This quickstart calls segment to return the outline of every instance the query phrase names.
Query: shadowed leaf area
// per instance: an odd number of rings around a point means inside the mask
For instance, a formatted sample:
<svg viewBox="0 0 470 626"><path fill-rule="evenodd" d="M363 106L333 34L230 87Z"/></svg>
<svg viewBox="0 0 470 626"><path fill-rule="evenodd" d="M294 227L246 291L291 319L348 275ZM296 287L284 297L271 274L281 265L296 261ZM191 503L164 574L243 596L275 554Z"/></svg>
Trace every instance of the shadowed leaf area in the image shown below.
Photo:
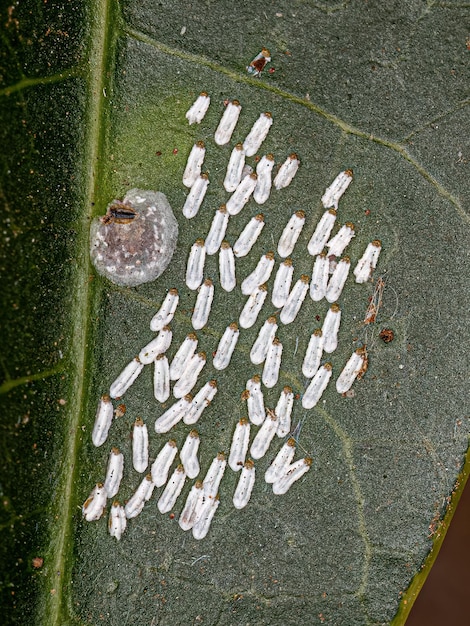
<svg viewBox="0 0 470 626"><path fill-rule="evenodd" d="M0 587L7 624L257 625L323 624L348 625L402 624L431 564L427 556L442 540L439 521L450 518L466 478L468 422L465 411L468 363L466 345L468 272L468 64L464 5L389 2L380 6L348 2L208 3L95 0L86 4L49 2L29 11L17 5L2 10L1 87L2 276L1 501ZM291 427L297 443L294 461L311 456L312 468L283 495L275 495L263 476L286 439L275 436L264 457L255 460L256 479L249 503L238 511L231 502L240 475L227 467L219 488L220 503L206 538L197 540L177 523L194 480L187 479L171 514L161 514L156 506L165 486L158 488L117 542L106 530L111 499L99 521L85 522L80 508L96 483L104 481L111 446L124 453L124 475L116 498L124 505L144 478L132 465L133 425L138 416L149 426L149 467L170 437L180 450L191 428L198 428L201 480L219 451L228 455L235 426L248 410L241 396L250 378L264 370L250 361L250 350L265 320L276 314L283 351L278 383L263 389L265 406L274 409L285 385L295 393ZM261 211L266 224L248 256L236 259L237 286L229 294L220 287L218 253L206 257L204 277L213 279L215 292L208 323L195 333L208 360L191 393L216 378L218 392L194 427L181 421L167 433L157 435L153 424L176 400L172 395L162 404L153 397L153 365L148 365L114 407L124 401L127 413L113 421L106 442L97 449L90 440L98 401L127 364L156 336L148 325L171 287L179 291L179 303L171 325L170 361L189 332L197 294L185 282L187 258L195 239L207 237L216 210L231 197L222 185L233 146L246 137L256 119L269 110L274 122L262 146L245 162L254 168L262 155L274 154L275 171L295 151L301 165L291 184L260 205L252 199L228 221L225 238L232 246L247 222ZM307 411L301 402L309 381L301 371L311 333L322 324L331 303L306 298L293 323L283 325L271 299L278 264L277 243L291 214L303 209L306 221L292 254L295 282L314 267L306 247L325 209L320 198L340 171L353 169L353 182L340 200L334 235L346 221L355 224L355 236L345 251L353 269L370 241L381 239L382 251L371 281L357 285L351 271L338 302L342 313L337 349L321 359L332 363L333 377L318 403ZM178 221L179 236L172 262L156 281L133 287L118 287L95 271L88 256L90 220L105 214L107 205L135 188L164 192ZM267 297L254 325L242 329L228 368L217 371L212 359L226 327L238 321L246 300L239 287L263 254L272 250L276 257ZM187 220L181 211L189 191L181 181L194 142L204 140L208 190L197 216ZM346 395L337 394L334 383L353 351L367 345L369 368ZM229 144L217 146L213 136L228 100L238 99L243 109ZM189 125L185 113L203 90L212 100L202 123ZM259 79L245 69L264 46L272 55ZM381 301L374 322L363 323L382 286ZM383 329L393 330L392 342L379 337Z"/></svg>

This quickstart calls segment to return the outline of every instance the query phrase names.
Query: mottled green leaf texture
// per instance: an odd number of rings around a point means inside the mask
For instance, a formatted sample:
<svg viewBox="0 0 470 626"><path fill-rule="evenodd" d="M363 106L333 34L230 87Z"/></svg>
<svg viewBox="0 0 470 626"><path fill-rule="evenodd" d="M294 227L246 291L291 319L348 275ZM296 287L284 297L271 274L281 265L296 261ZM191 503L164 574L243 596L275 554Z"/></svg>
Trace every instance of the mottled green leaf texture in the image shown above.
<svg viewBox="0 0 470 626"><path fill-rule="evenodd" d="M465 479L468 438L469 140L468 3L413 0L406 2L249 1L53 0L13 3L0 9L1 220L2 330L0 402L0 586L3 623L60 626L78 624L136 625L288 626L301 623L347 626L402 624L441 540L440 521L448 521ZM351 273L339 301L342 312L338 349L330 355L334 377L315 408L301 408L308 381L301 372L310 333L321 324L330 304L306 299L294 323L279 326L278 335L284 347L278 384L264 391L266 407L274 408L284 385L295 392L292 426L297 442L296 459L312 456L312 468L284 495L274 495L263 475L285 440L275 437L266 455L255 462L257 477L249 504L239 511L231 503L239 475L227 468L219 489L220 503L207 536L198 541L177 522L193 482L188 478L171 514L158 512L159 487L118 541L107 533L110 503L99 521L85 522L80 508L96 483L104 480L110 448L117 445L126 457L118 501L129 500L144 476L132 468L132 428L139 415L149 427L150 464L170 437L181 447L191 427L181 422L166 434L155 434L154 422L176 399L159 404L153 396L153 365L148 365L122 399L127 413L113 421L106 443L96 448L90 440L98 401L124 367L154 336L148 325L170 288L178 289L180 300L172 325L169 360L189 332L196 294L185 285L186 261L194 240L206 237L215 210L230 197L222 186L230 152L265 110L275 120L257 156L273 153L277 167L294 151L302 163L290 187L272 193L263 206L252 201L229 221L226 238L232 245L249 219L262 211L266 224L250 255L236 260L237 287L228 294L219 287L218 254L206 258L205 275L214 281L215 295L208 324L196 334L208 361L193 392L209 379L217 379L218 393L199 419L201 479L218 451L228 454L235 424L248 410L241 396L248 380L264 368L250 362L249 351L265 319L279 313L270 302L274 275L268 280L268 297L255 325L242 331L230 364L223 372L214 369L211 358L226 327L238 319L246 299L239 286L265 252L273 250L291 213L302 208L307 221L292 255L295 280L313 271L307 244L324 209L321 195L339 172L351 168L355 178L339 204L338 223L354 222L357 234L346 250L354 267L369 241L381 239L383 247L377 268L367 284L356 284ZM118 287L96 272L89 258L90 221L133 188L164 192L178 221L179 239L171 264L157 280L135 287ZM188 190L181 181L190 148L200 139L207 145L204 166L211 182L198 216L188 221L181 212ZM367 344L369 368L345 397L335 391L334 382L353 350ZM217 146L213 136L226 102L238 98L243 110L229 145ZM209 93L212 102L202 123L190 125L184 115L201 91ZM246 66L266 46L273 58L258 78L247 72ZM375 321L365 325L366 310L383 289ZM384 328L392 330L395 338L387 344L379 335Z"/></svg>

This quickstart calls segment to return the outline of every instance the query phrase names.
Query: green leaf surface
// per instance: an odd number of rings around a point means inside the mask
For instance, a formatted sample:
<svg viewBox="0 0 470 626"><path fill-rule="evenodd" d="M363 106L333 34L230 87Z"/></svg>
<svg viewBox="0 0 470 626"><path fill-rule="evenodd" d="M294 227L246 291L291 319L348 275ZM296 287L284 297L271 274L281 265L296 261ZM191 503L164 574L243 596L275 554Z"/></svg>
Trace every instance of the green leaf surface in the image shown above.
<svg viewBox="0 0 470 626"><path fill-rule="evenodd" d="M437 549L467 475L464 466L468 444L467 371L469 208L468 183L468 3L451 3L215 2L95 1L6 6L0 14L4 28L0 53L2 141L2 300L1 469L1 591L8 624L257 624L375 624L402 623ZM90 439L98 399L125 366L153 336L148 324L171 286L180 290L170 358L189 331L195 295L184 283L187 255L194 240L207 234L214 210L229 197L222 185L231 146L242 139L262 111L271 111L275 122L259 153L273 152L279 164L294 150L302 165L290 187L275 193L261 208L252 201L228 223L227 238L232 244L249 217L263 211L267 225L250 255L237 261L238 282L252 270L261 254L274 248L290 214L301 207L308 218L294 253L295 279L313 268L305 247L323 210L320 197L339 171L352 167L355 179L340 203L338 221L355 223L357 234L348 250L354 265L371 239L380 238L384 246L374 278L386 281L377 321L365 327L363 321L375 284L356 285L350 276L341 299L342 317L338 350L330 356L335 378L360 342L368 343L369 369L354 385L354 397L342 398L331 384L314 410L303 410L300 399L307 384L300 370L309 337L324 317L329 305L306 300L295 322L278 330L284 349L279 384L265 393L266 406L275 406L283 385L290 385L297 396L292 420L298 435L297 457L312 455L312 469L283 496L274 496L262 475L282 443L275 440L266 456L256 463L257 479L249 505L238 512L231 503L238 476L227 470L220 487L220 505L207 537L198 542L176 524L191 483L187 481L172 518L157 511L157 492L118 542L107 534L107 516L92 524L82 520L81 506L96 482L103 480L110 446L119 446L127 459L119 500L129 499L142 478L131 466L132 423L140 415L149 425L151 461L170 436L181 446L190 428L181 423L167 435L156 435L152 425L164 409L154 400L150 365L125 395L126 415L113 423L107 443L96 449ZM179 223L179 241L171 265L157 281L134 288L119 288L95 273L88 256L90 219L104 213L109 202L135 187L165 192ZM249 350L265 318L276 311L267 300L255 326L242 332L229 368L218 373L210 358L227 324L237 320L245 300L238 287L228 295L218 287L218 256L210 256L205 267L217 286L209 323L197 336L209 359L200 383L215 377L220 391L197 425L201 438L201 477L219 449L228 452L235 422L247 412L240 396L249 378L263 369L250 363ZM192 144L204 139L210 188L197 218L186 220L181 211L187 192L180 179ZM227 98L240 100L243 110L230 146L217 147L212 138ZM211 106L201 125L189 126L184 115L202 89L211 94ZM264 45L271 50L273 72L254 79L244 69ZM392 328L396 339L387 345L378 337L382 328ZM434 554L411 585L434 544Z"/></svg>

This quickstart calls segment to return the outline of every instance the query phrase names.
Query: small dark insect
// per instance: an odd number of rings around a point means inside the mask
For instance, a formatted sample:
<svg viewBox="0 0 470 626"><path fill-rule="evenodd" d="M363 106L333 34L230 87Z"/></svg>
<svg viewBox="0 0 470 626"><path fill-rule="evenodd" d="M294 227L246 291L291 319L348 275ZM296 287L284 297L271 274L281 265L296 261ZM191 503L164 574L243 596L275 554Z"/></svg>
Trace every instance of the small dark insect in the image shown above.
<svg viewBox="0 0 470 626"><path fill-rule="evenodd" d="M383 328L379 334L379 337L386 343L390 343L394 338L394 334L393 330L387 328Z"/></svg>
<svg viewBox="0 0 470 626"><path fill-rule="evenodd" d="M115 224L128 224L132 222L135 218L137 216L137 212L128 205L120 202L116 202L108 208L107 214L100 219L103 224L117 223Z"/></svg>
<svg viewBox="0 0 470 626"><path fill-rule="evenodd" d="M267 63L271 61L270 51L264 47L261 52L251 61L249 67L248 65L247 70L251 75L252 73L255 77L259 77Z"/></svg>

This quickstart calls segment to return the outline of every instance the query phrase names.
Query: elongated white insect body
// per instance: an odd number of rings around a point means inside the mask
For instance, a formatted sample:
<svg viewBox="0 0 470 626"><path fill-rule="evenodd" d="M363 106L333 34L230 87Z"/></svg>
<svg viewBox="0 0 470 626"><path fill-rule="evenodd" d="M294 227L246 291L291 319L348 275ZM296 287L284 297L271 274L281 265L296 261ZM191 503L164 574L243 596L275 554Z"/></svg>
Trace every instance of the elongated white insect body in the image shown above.
<svg viewBox="0 0 470 626"><path fill-rule="evenodd" d="M219 342L213 361L214 368L218 370L223 370L229 365L233 352L238 341L240 332L236 323L231 323L224 332Z"/></svg>
<svg viewBox="0 0 470 626"><path fill-rule="evenodd" d="M206 363L206 352L200 352L193 355L187 364L181 376L173 388L173 394L175 398L181 398L190 392L196 383L199 375Z"/></svg>
<svg viewBox="0 0 470 626"><path fill-rule="evenodd" d="M239 118L241 110L241 106L238 100L234 100L228 103L223 113L220 121L215 133L214 139L216 144L221 146L227 144L230 140Z"/></svg>
<svg viewBox="0 0 470 626"><path fill-rule="evenodd" d="M193 333L189 333L178 349L170 365L170 380L178 380L183 372L188 362L194 354L197 348L198 342L197 336Z"/></svg>
<svg viewBox="0 0 470 626"><path fill-rule="evenodd" d="M310 277L307 275L302 275L298 281L296 282L285 303L280 314L280 319L283 324L288 324L294 321L302 305L309 289L309 283Z"/></svg>
<svg viewBox="0 0 470 626"><path fill-rule="evenodd" d="M217 495L220 483L224 474L227 462L223 453L219 453L213 460L203 481L205 499L214 499Z"/></svg>
<svg viewBox="0 0 470 626"><path fill-rule="evenodd" d="M295 439L289 438L285 444L283 445L273 461L265 473L265 482L269 484L276 482L279 478L287 473L287 469L293 459L295 454L296 444Z"/></svg>
<svg viewBox="0 0 470 626"><path fill-rule="evenodd" d="M242 328L249 328L255 324L259 313L266 299L267 293L267 285L263 284L256 288L248 298L244 306L239 319L239 323Z"/></svg>
<svg viewBox="0 0 470 626"><path fill-rule="evenodd" d="M294 269L291 258L287 258L284 262L280 263L278 270L275 277L272 294L272 304L277 308L283 307L286 302L289 295Z"/></svg>
<svg viewBox="0 0 470 626"><path fill-rule="evenodd" d="M309 341L302 366L302 373L307 378L312 378L317 371L320 364L323 351L323 346L324 340L322 330L318 328L312 334Z"/></svg>
<svg viewBox="0 0 470 626"><path fill-rule="evenodd" d="M251 250L253 246L256 242L264 227L265 223L263 214L258 214L249 221L243 229L233 247L234 255L238 258L246 256Z"/></svg>
<svg viewBox="0 0 470 626"><path fill-rule="evenodd" d="M204 409L208 406L215 396L217 392L217 384L216 380L210 380L196 394L193 399L190 407L183 417L184 424L191 425L197 422L201 416Z"/></svg>
<svg viewBox="0 0 470 626"><path fill-rule="evenodd" d="M326 315L322 326L323 342L323 350L327 353L331 353L336 350L338 342L338 334L341 318L341 311L339 306L336 303L331 305Z"/></svg>
<svg viewBox="0 0 470 626"><path fill-rule="evenodd" d="M201 92L201 93L193 104L187 112L185 116L188 120L189 124L200 123L204 117L206 113L210 103L210 98L206 92Z"/></svg>
<svg viewBox="0 0 470 626"><path fill-rule="evenodd" d="M363 255L357 264L353 271L356 283L365 283L370 279L371 275L377 264L382 247L381 240L375 240L369 243Z"/></svg>
<svg viewBox="0 0 470 626"><path fill-rule="evenodd" d="M198 213L206 194L209 183L208 175L206 173L202 173L195 180L186 198L182 211L184 216L188 219L194 218Z"/></svg>
<svg viewBox="0 0 470 626"><path fill-rule="evenodd" d="M308 244L308 251L310 255L315 256L322 252L329 238L336 220L336 209L328 209L321 217L311 238Z"/></svg>
<svg viewBox="0 0 470 626"><path fill-rule="evenodd" d="M313 301L319 301L325 297L329 276L329 261L325 254L320 254L316 256L313 268L310 289L310 296Z"/></svg>
<svg viewBox="0 0 470 626"><path fill-rule="evenodd" d="M275 316L270 316L261 328L250 352L250 359L252 363L257 365L264 362L267 354L268 349L274 338L278 327Z"/></svg>
<svg viewBox="0 0 470 626"><path fill-rule="evenodd" d="M264 68L267 63L271 61L270 51L264 47L261 52L252 60L247 68L248 73L253 74L254 77L259 77Z"/></svg>
<svg viewBox="0 0 470 626"><path fill-rule="evenodd" d="M281 166L275 178L273 183L275 188L279 190L286 187L290 184L298 170L300 163L300 161L295 153L292 153Z"/></svg>
<svg viewBox="0 0 470 626"><path fill-rule="evenodd" d="M153 317L150 323L150 329L155 332L160 331L171 322L174 316L179 300L178 290L172 287L168 292L160 308Z"/></svg>
<svg viewBox="0 0 470 626"><path fill-rule="evenodd" d="M215 213L211 226L205 241L206 251L207 255L213 255L218 251L225 236L226 229L228 224L229 216L225 205L223 203Z"/></svg>
<svg viewBox="0 0 470 626"><path fill-rule="evenodd" d="M245 418L241 418L237 424L233 436L228 463L231 469L236 472L240 470L243 466L245 461L249 443L250 431L250 422Z"/></svg>
<svg viewBox="0 0 470 626"><path fill-rule="evenodd" d="M197 456L200 442L199 434L197 430L191 430L187 437L180 452L180 458L186 474L188 478L193 479L199 474L200 468L199 461Z"/></svg>
<svg viewBox="0 0 470 626"><path fill-rule="evenodd" d="M185 531L189 530L193 527L201 513L204 502L204 493L202 481L196 481L187 497L186 502L179 519L179 526Z"/></svg>
<svg viewBox="0 0 470 626"><path fill-rule="evenodd" d="M157 503L157 507L162 514L169 512L174 507L175 503L183 488L186 477L186 474L183 465L179 465L175 470L169 479Z"/></svg>
<svg viewBox="0 0 470 626"><path fill-rule="evenodd" d="M135 357L124 369L110 386L110 391L109 396L112 398L121 398L134 382L143 369L144 365L140 360L139 357Z"/></svg>
<svg viewBox="0 0 470 626"><path fill-rule="evenodd" d="M266 283L269 279L274 266L274 252L269 252L261 257L255 269L245 278L241 284L241 290L243 295L249 295L260 285Z"/></svg>
<svg viewBox="0 0 470 626"><path fill-rule="evenodd" d="M266 112L260 115L253 125L249 133L243 142L243 146L248 157L254 156L265 139L273 122L272 113Z"/></svg>
<svg viewBox="0 0 470 626"><path fill-rule="evenodd" d="M169 326L165 326L153 340L143 347L139 354L139 358L140 362L146 365L152 363L159 354L164 354L171 344L172 338L172 332Z"/></svg>
<svg viewBox="0 0 470 626"><path fill-rule="evenodd" d="M118 448L114 447L111 450L108 462L106 476L104 486L108 498L113 498L118 492L121 480L123 475L124 457Z"/></svg>
<svg viewBox="0 0 470 626"><path fill-rule="evenodd" d="M234 254L230 244L226 241L222 241L219 253L219 274L221 287L227 292L231 292L236 286L235 263Z"/></svg>
<svg viewBox="0 0 470 626"><path fill-rule="evenodd" d="M334 207L337 211L339 201L342 196L352 181L353 173L351 169L349 169L339 173L338 175L326 190L321 199L324 207L327 208Z"/></svg>
<svg viewBox="0 0 470 626"><path fill-rule="evenodd" d="M255 460L263 457L267 451L271 442L275 435L278 427L279 421L275 411L268 410L264 421L254 439L250 448L250 454Z"/></svg>
<svg viewBox="0 0 470 626"><path fill-rule="evenodd" d="M289 220L284 229L279 240L277 250L280 257L285 258L292 253L305 223L305 211L299 210L294 213Z"/></svg>
<svg viewBox="0 0 470 626"><path fill-rule="evenodd" d="M92 442L97 447L101 446L106 441L111 424L113 419L114 411L110 396L106 394L104 394L99 401L92 433Z"/></svg>
<svg viewBox="0 0 470 626"><path fill-rule="evenodd" d="M233 498L233 503L236 509L243 509L249 502L255 481L255 467L252 460L248 459L244 464Z"/></svg>
<svg viewBox="0 0 470 626"><path fill-rule="evenodd" d="M255 425L261 425L265 419L266 413L264 403L264 397L261 388L260 377L256 375L247 382L247 389L242 394L242 400L246 400L249 419Z"/></svg>
<svg viewBox="0 0 470 626"><path fill-rule="evenodd" d="M228 212L231 216L238 214L247 203L248 202L256 187L258 178L256 173L252 171L252 173L244 177L228 200L226 206Z"/></svg>
<svg viewBox="0 0 470 626"><path fill-rule="evenodd" d="M170 397L170 377L168 360L165 354L159 354L156 358L154 364L154 398L161 403L165 402Z"/></svg>
<svg viewBox="0 0 470 626"><path fill-rule="evenodd" d="M278 424L276 433L278 437L284 437L291 431L291 417L294 401L294 395L291 387L285 386L282 391L275 409L275 412L278 418Z"/></svg>
<svg viewBox="0 0 470 626"><path fill-rule="evenodd" d="M184 415L188 412L192 401L192 396L186 395L181 398L164 412L155 422L155 431L158 433L165 433L167 432L180 421L182 420Z"/></svg>
<svg viewBox="0 0 470 626"><path fill-rule="evenodd" d="M118 501L114 501L112 505L110 511L108 522L108 526L109 534L114 537L119 541L122 535L125 530L127 525L127 521L124 508Z"/></svg>
<svg viewBox="0 0 470 626"><path fill-rule="evenodd" d="M257 166L256 171L258 177L256 186L253 193L253 199L259 204L263 204L268 200L270 193L272 182L272 171L274 167L274 157L271 153L262 157Z"/></svg>
<svg viewBox="0 0 470 626"><path fill-rule="evenodd" d="M197 540L203 539L207 534L210 528L211 523L219 504L219 500L218 496L213 496L215 497L206 501L201 508L198 518L192 528L193 537Z"/></svg>
<svg viewBox="0 0 470 626"><path fill-rule="evenodd" d="M170 439L161 449L158 454L151 467L151 472L152 480L156 487L159 487L166 483L169 470L175 458L178 451L177 448L176 441Z"/></svg>
<svg viewBox="0 0 470 626"><path fill-rule="evenodd" d="M358 375L363 369L365 357L365 352L364 348L358 348L351 356L339 376L336 382L336 388L339 393L346 393L351 387Z"/></svg>
<svg viewBox="0 0 470 626"><path fill-rule="evenodd" d="M273 493L277 495L281 495L286 493L289 490L293 483L300 479L310 468L312 463L312 459L309 456L290 465L286 473L273 483Z"/></svg>
<svg viewBox="0 0 470 626"><path fill-rule="evenodd" d="M229 160L223 185L227 192L234 192L242 180L242 174L245 163L245 154L242 143L237 143L233 149Z"/></svg>
<svg viewBox="0 0 470 626"><path fill-rule="evenodd" d="M305 391L302 400L302 406L306 409L311 409L318 403L332 375L332 367L330 363L326 363L319 368Z"/></svg>
<svg viewBox="0 0 470 626"><path fill-rule="evenodd" d="M193 245L192 245L188 259L186 273L186 284L190 290L196 290L201 285L203 278L204 268L206 253L205 241L202 239L197 239Z"/></svg>
<svg viewBox="0 0 470 626"><path fill-rule="evenodd" d="M281 363L283 346L279 339L276 336L275 338L269 347L264 366L262 377L262 381L265 386L269 388L275 386L278 380L280 367Z"/></svg>
<svg viewBox="0 0 470 626"><path fill-rule="evenodd" d="M340 296L349 273L350 267L350 261L349 257L343 257L337 264L328 283L325 296L327 301L331 303L336 302Z"/></svg>
<svg viewBox="0 0 470 626"><path fill-rule="evenodd" d="M152 480L151 474L149 472L143 479L135 492L125 505L124 509L127 519L132 519L140 514L145 504L151 497L155 486Z"/></svg>
<svg viewBox="0 0 470 626"><path fill-rule="evenodd" d="M139 416L134 423L133 432L132 448L133 456L133 466L136 471L140 473L144 472L148 465L148 454L149 456L148 447L149 443L147 426Z"/></svg>
<svg viewBox="0 0 470 626"><path fill-rule="evenodd" d="M196 330L202 329L207 323L210 313L214 295L214 286L211 279L206 279L200 288L196 301L193 313L191 320L193 328Z"/></svg>
<svg viewBox="0 0 470 626"><path fill-rule="evenodd" d="M97 483L84 503L82 507L82 514L87 521L95 521L101 518L105 509L107 500L107 492L102 483Z"/></svg>
<svg viewBox="0 0 470 626"><path fill-rule="evenodd" d="M199 141L193 145L193 146L188 157L187 163L183 175L183 183L186 187L191 188L201 173L201 169L205 156L205 145L203 141Z"/></svg>
<svg viewBox="0 0 470 626"><path fill-rule="evenodd" d="M337 257L341 256L343 252L352 239L355 235L354 225L349 222L342 226L336 235L326 243L326 247L328 247L329 251L328 256L333 255Z"/></svg>

